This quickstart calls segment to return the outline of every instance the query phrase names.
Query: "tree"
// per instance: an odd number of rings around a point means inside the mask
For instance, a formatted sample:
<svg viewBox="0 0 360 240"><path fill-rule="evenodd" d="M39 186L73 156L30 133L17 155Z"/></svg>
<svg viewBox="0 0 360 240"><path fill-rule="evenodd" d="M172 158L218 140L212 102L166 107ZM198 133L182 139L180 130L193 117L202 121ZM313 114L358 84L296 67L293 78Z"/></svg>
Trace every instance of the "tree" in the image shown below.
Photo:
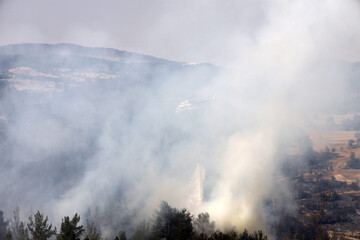
<svg viewBox="0 0 360 240"><path fill-rule="evenodd" d="M86 235L84 239L85 240L100 240L101 238L101 233L100 229L96 228L95 223L88 220L86 223L85 234Z"/></svg>
<svg viewBox="0 0 360 240"><path fill-rule="evenodd" d="M350 154L350 160L347 165L349 168L360 169L360 159L356 158L355 154L356 153L352 152Z"/></svg>
<svg viewBox="0 0 360 240"><path fill-rule="evenodd" d="M80 220L80 215L79 217L76 213L75 215L70 222L70 217L64 217L64 218L61 225L60 232L57 237L57 240L80 240L80 237L84 231L83 225L77 226Z"/></svg>
<svg viewBox="0 0 360 240"><path fill-rule="evenodd" d="M247 238L238 238L237 233L235 231L231 230L223 233L222 231L217 231L211 235L210 240L236 240L240 239L243 240L247 240Z"/></svg>
<svg viewBox="0 0 360 240"><path fill-rule="evenodd" d="M356 132L355 132L354 136L357 140L360 139L360 132L358 131Z"/></svg>
<svg viewBox="0 0 360 240"><path fill-rule="evenodd" d="M127 239L126 235L124 231L120 231L118 234L118 236L115 236L114 240L126 240Z"/></svg>
<svg viewBox="0 0 360 240"><path fill-rule="evenodd" d="M352 139L349 139L348 142L348 147L351 148L354 146L352 145L356 142Z"/></svg>
<svg viewBox="0 0 360 240"><path fill-rule="evenodd" d="M356 132L354 135L354 136L356 140L356 144L359 145L360 143L360 132Z"/></svg>
<svg viewBox="0 0 360 240"><path fill-rule="evenodd" d="M12 234L10 230L8 230L6 236L6 238L4 239L9 240L13 240Z"/></svg>
<svg viewBox="0 0 360 240"><path fill-rule="evenodd" d="M20 217L19 216L20 210L18 206L13 212L13 218L11 221L12 239L15 240L29 240L29 233L27 227L26 227L24 222L20 221Z"/></svg>
<svg viewBox="0 0 360 240"><path fill-rule="evenodd" d="M150 224L144 220L135 228L135 232L133 236L132 237L133 240L142 240L149 239L149 238L151 235L151 231Z"/></svg>
<svg viewBox="0 0 360 240"><path fill-rule="evenodd" d="M185 209L180 210L173 208L166 202L162 201L160 205L160 209L156 212L155 221L153 228L153 234L155 238L164 238L167 240L183 239L184 240L192 238L194 234L192 222L192 217L189 212Z"/></svg>
<svg viewBox="0 0 360 240"><path fill-rule="evenodd" d="M353 182L350 184L350 188L355 191L359 191L360 189L359 185L357 184L359 183Z"/></svg>
<svg viewBox="0 0 360 240"><path fill-rule="evenodd" d="M196 219L194 221L194 228L196 233L200 235L201 234L205 235L206 236L210 236L215 230L215 224L212 220L212 222L210 222L210 217L208 213L200 213Z"/></svg>
<svg viewBox="0 0 360 240"><path fill-rule="evenodd" d="M355 161L355 154L356 153L352 152L350 154L350 161Z"/></svg>
<svg viewBox="0 0 360 240"><path fill-rule="evenodd" d="M29 223L27 224L28 228L33 240L45 240L56 234L56 226L53 230L52 225L53 224L48 224L48 218L46 215L45 220L43 214L41 214L38 210L37 212L34 216L34 221L32 216L29 217Z"/></svg>
<svg viewBox="0 0 360 240"><path fill-rule="evenodd" d="M0 239L6 239L6 236L8 231L8 227L9 221L5 221L4 218L4 212L0 210Z"/></svg>

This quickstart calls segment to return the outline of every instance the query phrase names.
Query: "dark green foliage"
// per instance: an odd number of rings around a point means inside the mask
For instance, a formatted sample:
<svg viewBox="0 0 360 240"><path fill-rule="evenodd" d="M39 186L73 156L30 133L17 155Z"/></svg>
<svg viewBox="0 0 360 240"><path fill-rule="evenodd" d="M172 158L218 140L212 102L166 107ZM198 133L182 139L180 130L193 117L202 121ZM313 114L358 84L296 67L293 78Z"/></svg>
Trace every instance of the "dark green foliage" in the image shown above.
<svg viewBox="0 0 360 240"><path fill-rule="evenodd" d="M355 154L356 153L352 152L350 154L350 161L354 161L356 158L355 159Z"/></svg>
<svg viewBox="0 0 360 240"><path fill-rule="evenodd" d="M115 236L114 240L126 240L127 239L126 235L124 231L120 231L118 234L118 236Z"/></svg>
<svg viewBox="0 0 360 240"><path fill-rule="evenodd" d="M320 151L318 155L318 161L321 163L325 163L329 160L333 158L334 154L334 153L331 152L329 147L327 146L326 145L325 149Z"/></svg>
<svg viewBox="0 0 360 240"><path fill-rule="evenodd" d="M12 235L12 239L15 240L29 240L29 232L23 221L21 221L19 215L20 210L18 207L14 210L13 215L13 220L12 218L11 223L12 229L11 227Z"/></svg>
<svg viewBox="0 0 360 240"><path fill-rule="evenodd" d="M200 213L194 223L201 233L195 235L193 229L193 219L189 212L185 209L180 210L173 208L166 202L162 202L159 209L156 213L156 219L151 234L148 223L144 221L136 228L134 235L129 239L136 240L143 240L150 239L157 240L161 239L172 240L252 240L264 240L268 238L260 231L249 234L247 230L239 234L233 230L224 232L215 230L214 222L210 221L210 217L208 213ZM52 236L56 234L56 228L52 229L52 224L48 224L48 217L46 217L38 211L34 216L30 216L27 230L24 224L19 217L19 208L15 208L14 215L12 222L12 231L8 230L4 231L5 235L0 240L40 240L53 239ZM102 240L100 231L93 222L87 221L85 230L82 225L78 226L81 217L75 214L73 218L65 217L62 220L60 231L56 239L59 240L80 240L82 234L86 230L86 237L82 240ZM125 231L120 231L114 238L114 240L128 240ZM3 230L8 228L8 221L4 222L3 212L0 210L0 223L2 223ZM30 233L32 238L28 237L28 229Z"/></svg>
<svg viewBox="0 0 360 240"><path fill-rule="evenodd" d="M34 216L34 220L32 216L29 217L29 223L27 224L28 228L33 240L45 240L56 234L56 226L53 230L52 225L53 224L48 224L48 218L46 215L45 220L43 215L38 211Z"/></svg>
<svg viewBox="0 0 360 240"><path fill-rule="evenodd" d="M142 240L149 239L151 234L151 231L149 223L145 221L143 221L136 227L134 235L132 236L132 240Z"/></svg>
<svg viewBox="0 0 360 240"><path fill-rule="evenodd" d="M242 233L238 234L234 231L225 232L217 231L216 232L212 234L210 238L207 239L211 240L266 240L268 239L266 235L264 235L262 231L256 231L252 234L250 233L245 229Z"/></svg>
<svg viewBox="0 0 360 240"><path fill-rule="evenodd" d="M206 236L208 236L215 232L215 224L212 220L212 222L210 222L210 217L208 213L200 213L196 219L194 221L194 227L195 231L198 235L202 234Z"/></svg>
<svg viewBox="0 0 360 240"><path fill-rule="evenodd" d="M355 132L354 136L356 140L356 143L359 144L360 142L360 132Z"/></svg>
<svg viewBox="0 0 360 240"><path fill-rule="evenodd" d="M257 240L266 240L268 239L266 235L264 235L264 233L260 230L256 231L254 233L254 239Z"/></svg>
<svg viewBox="0 0 360 240"><path fill-rule="evenodd" d="M84 231L83 225L77 226L80 220L80 215L79 217L76 213L75 215L70 222L70 217L64 217L64 218L61 225L60 232L57 237L57 240L80 240L80 237Z"/></svg>
<svg viewBox="0 0 360 240"><path fill-rule="evenodd" d="M360 169L360 159L359 159L355 157L355 153L353 152L351 152L350 155L350 159L348 163L347 164L348 167L351 168L356 169Z"/></svg>
<svg viewBox="0 0 360 240"><path fill-rule="evenodd" d="M162 201L159 209L156 213L154 225L151 232L148 222L144 221L136 228L134 233L130 239L133 240L157 240L161 239L172 240L247 240L264 240L268 238L261 231L257 231L251 234L245 229L241 234L233 230L223 232L221 231L215 231L215 223L211 221L208 213L200 213L197 219L193 222L193 218L186 209L179 210L170 206L167 202ZM52 224L48 224L48 217L46 217L38 211L35 215L29 217L28 229L24 226L24 222L20 221L19 214L19 208L15 208L13 219L11 220L12 228L8 228L9 221L4 221L3 212L0 210L0 221L4 234L0 239L1 240L39 240L56 239L52 236L56 235L56 228L53 229ZM82 225L78 226L80 219L79 215L75 214L73 218L63 217L59 233L56 237L57 240L81 240L81 236L85 231L85 237L83 240L102 240L100 231L93 221L86 221L86 230ZM120 231L114 238L114 240L128 240L125 231ZM199 232L195 236L193 223L197 227ZM31 238L29 238L28 232L30 232Z"/></svg>
<svg viewBox="0 0 360 240"><path fill-rule="evenodd" d="M341 196L335 191L325 191L320 194L320 197L322 201L326 201L328 202L340 200Z"/></svg>
<svg viewBox="0 0 360 240"><path fill-rule="evenodd" d="M276 224L275 228L276 239L299 239L316 240L329 239L327 232L321 228L320 220L322 217L323 211L320 210L317 214L314 214L311 218L310 223L305 223L300 221L296 218L292 216L287 215L281 216L280 221Z"/></svg>
<svg viewBox="0 0 360 240"><path fill-rule="evenodd" d="M359 183L353 182L349 185L351 189L355 191L359 191L360 189L359 185L357 184Z"/></svg>
<svg viewBox="0 0 360 240"><path fill-rule="evenodd" d="M350 222L352 221L350 217L349 216L349 212L351 215L351 208L355 211L355 209L354 207L348 207L350 208L346 208L338 210L334 210L325 214L321 217L320 222L322 224L335 224L341 222L345 223L346 222ZM350 213L349 211L350 209Z"/></svg>
<svg viewBox="0 0 360 240"><path fill-rule="evenodd" d="M153 228L153 236L156 238L164 238L168 240L174 240L181 239L185 240L188 239L192 239L194 234L192 222L192 217L189 212L185 209L179 210L170 206L167 202L163 201L160 205L160 209L156 213L155 220Z"/></svg>
<svg viewBox="0 0 360 240"><path fill-rule="evenodd" d="M4 239L9 240L13 240L12 234L10 230L9 229L6 235L6 238Z"/></svg>
<svg viewBox="0 0 360 240"><path fill-rule="evenodd" d="M354 206L356 209L360 209L360 200L355 200L354 202Z"/></svg>
<svg viewBox="0 0 360 240"><path fill-rule="evenodd" d="M96 227L94 222L87 221L86 224L85 232L85 236L84 240L100 240L101 238L101 233L100 229Z"/></svg>
<svg viewBox="0 0 360 240"><path fill-rule="evenodd" d="M4 212L0 210L0 239L6 239L6 236L8 231L8 227L9 221L5 221L4 218Z"/></svg>
<svg viewBox="0 0 360 240"><path fill-rule="evenodd" d="M239 238L239 240L246 240L251 238L249 237L251 237L246 229L244 231Z"/></svg>
<svg viewBox="0 0 360 240"><path fill-rule="evenodd" d="M213 233L209 239L210 240L237 240L237 236L235 232L228 233L224 233L220 231L215 231L217 232Z"/></svg>
<svg viewBox="0 0 360 240"><path fill-rule="evenodd" d="M205 240L209 239L208 236L203 233L201 233L195 237L197 238L195 239L200 240Z"/></svg>

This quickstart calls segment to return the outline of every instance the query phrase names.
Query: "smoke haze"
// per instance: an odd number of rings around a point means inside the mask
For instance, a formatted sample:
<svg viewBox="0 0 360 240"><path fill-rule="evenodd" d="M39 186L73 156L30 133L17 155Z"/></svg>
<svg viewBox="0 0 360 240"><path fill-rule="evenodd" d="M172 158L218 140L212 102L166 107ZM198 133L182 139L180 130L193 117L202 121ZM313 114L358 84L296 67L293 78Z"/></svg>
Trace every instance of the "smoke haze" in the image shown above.
<svg viewBox="0 0 360 240"><path fill-rule="evenodd" d="M59 91L36 93L30 91L23 95L15 91L1 92L1 116L9 121L1 147L3 158L0 190L8 195L1 198L1 207L31 209L41 208L50 215L59 218L76 213L89 214L89 207L97 207L100 212L131 216L136 223L138 216L149 216L162 199L177 207L187 207L193 214L208 212L219 228L233 225L239 229L263 227L270 218L263 204L264 199L273 194L283 195L284 199L292 200L286 183L278 183L283 151L300 136L318 112L341 112L348 93L344 82L348 72L348 63L359 60L360 40L360 7L358 1L225 1L147 1L143 0L129 1L33 1L13 0L0 2L0 45L28 42L51 43L67 42L89 46L112 47L178 61L174 62L138 55L124 57L129 64L101 67L87 67L81 57L71 60L72 56L86 56L78 49L61 49L53 55L63 57L60 68L69 68L73 72L86 72L101 76L114 73L122 82L113 87L112 81L97 82ZM209 62L217 65L197 64L191 65L183 62ZM48 75L46 67L34 64L34 69L42 69ZM4 50L7 54L18 54L14 49ZM9 68L22 67L20 62ZM295 207L288 203L289 210Z"/></svg>

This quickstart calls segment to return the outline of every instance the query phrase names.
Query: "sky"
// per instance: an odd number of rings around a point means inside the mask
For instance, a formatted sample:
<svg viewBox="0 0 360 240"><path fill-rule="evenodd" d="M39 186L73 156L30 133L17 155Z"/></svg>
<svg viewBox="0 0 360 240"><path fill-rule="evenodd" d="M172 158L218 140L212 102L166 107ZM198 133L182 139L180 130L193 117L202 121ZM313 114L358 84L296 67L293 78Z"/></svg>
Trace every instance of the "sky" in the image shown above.
<svg viewBox="0 0 360 240"><path fill-rule="evenodd" d="M332 29L334 38L341 38L340 31L336 32L336 28L357 27L356 19L348 11L355 13L360 11L359 2L352 0L347 0L345 4L329 0L322 3L314 3L310 6L306 3L299 1L290 2L281 0L272 1L256 0L230 0L226 1L214 0L185 0L181 1L169 0L107 0L103 1L95 0L65 0L61 1L51 0L2 0L0 4L0 45L16 43L32 42L51 43L74 43L88 46L109 47L151 55L177 61L194 62L207 62L223 65L232 65L239 54L246 50L241 47L253 42L257 43L259 37L277 15L283 20L289 19L296 13L305 23L312 14L316 14L320 20L326 14L334 15L334 19L329 15L328 22ZM359 60L352 50L343 54L342 59L347 60ZM359 34L351 36L353 47L359 50ZM317 34L329 30L320 28ZM300 10L291 13L295 7ZM284 19L283 14L289 14Z"/></svg>
<svg viewBox="0 0 360 240"><path fill-rule="evenodd" d="M221 64L228 63L235 52L232 48L235 36L245 34L252 39L260 28L266 23L268 2L257 0L226 1L210 0L203 0L193 1L189 0L179 1L171 0L167 1L161 0L108 0L104 1L92 0L61 1L51 0L2 0L0 7L0 45L29 42L56 43L64 42L73 43L89 46L108 47L137 52L178 61L193 62L209 62Z"/></svg>

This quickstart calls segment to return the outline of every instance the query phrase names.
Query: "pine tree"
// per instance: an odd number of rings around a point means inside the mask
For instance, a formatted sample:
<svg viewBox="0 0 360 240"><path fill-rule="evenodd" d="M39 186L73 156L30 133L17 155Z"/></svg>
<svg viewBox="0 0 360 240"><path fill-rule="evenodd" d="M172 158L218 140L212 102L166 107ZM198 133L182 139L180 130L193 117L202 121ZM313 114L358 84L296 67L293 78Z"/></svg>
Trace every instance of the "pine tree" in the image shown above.
<svg viewBox="0 0 360 240"><path fill-rule="evenodd" d="M191 239L194 234L192 222L192 217L189 212L185 209L179 210L170 206L166 201L161 202L159 211L156 212L155 221L153 228L153 234L155 238L164 238L168 240L184 239Z"/></svg>
<svg viewBox="0 0 360 240"><path fill-rule="evenodd" d="M8 231L8 227L9 221L5 221L4 218L4 212L0 210L0 239L6 239L6 236Z"/></svg>
<svg viewBox="0 0 360 240"><path fill-rule="evenodd" d="M29 235L27 227L26 227L24 222L21 221L19 216L20 210L18 206L14 211L13 214L13 218L11 221L12 239L15 240L29 240Z"/></svg>
<svg viewBox="0 0 360 240"><path fill-rule="evenodd" d="M145 240L150 238L151 234L151 228L149 222L147 222L144 220L135 228L135 232L133 236L132 235L132 240Z"/></svg>
<svg viewBox="0 0 360 240"><path fill-rule="evenodd" d="M126 235L124 231L120 231L118 235L119 236L115 236L114 240L126 240L127 239Z"/></svg>
<svg viewBox="0 0 360 240"><path fill-rule="evenodd" d="M194 228L196 232L198 235L202 234L206 236L210 236L211 234L215 232L215 222L211 221L210 223L210 217L208 213L201 213L197 215L199 216L194 220Z"/></svg>
<svg viewBox="0 0 360 240"><path fill-rule="evenodd" d="M6 236L6 240L13 240L12 234L10 230L8 230Z"/></svg>
<svg viewBox="0 0 360 240"><path fill-rule="evenodd" d="M76 213L75 215L70 222L70 217L64 217L64 218L61 225L60 232L57 237L57 240L80 240L80 237L84 231L83 225L77 226L80 220L80 215L79 217Z"/></svg>
<svg viewBox="0 0 360 240"><path fill-rule="evenodd" d="M100 229L96 228L95 223L88 221L86 223L86 227L85 232L86 230L86 235L84 239L85 240L100 240L101 238L101 234Z"/></svg>
<svg viewBox="0 0 360 240"><path fill-rule="evenodd" d="M48 225L48 218L46 215L45 220L43 215L38 211L34 216L34 221L32 216L29 217L29 222L27 225L30 233L32 237L32 240L45 240L56 234L56 226L53 230L52 228L52 224Z"/></svg>

